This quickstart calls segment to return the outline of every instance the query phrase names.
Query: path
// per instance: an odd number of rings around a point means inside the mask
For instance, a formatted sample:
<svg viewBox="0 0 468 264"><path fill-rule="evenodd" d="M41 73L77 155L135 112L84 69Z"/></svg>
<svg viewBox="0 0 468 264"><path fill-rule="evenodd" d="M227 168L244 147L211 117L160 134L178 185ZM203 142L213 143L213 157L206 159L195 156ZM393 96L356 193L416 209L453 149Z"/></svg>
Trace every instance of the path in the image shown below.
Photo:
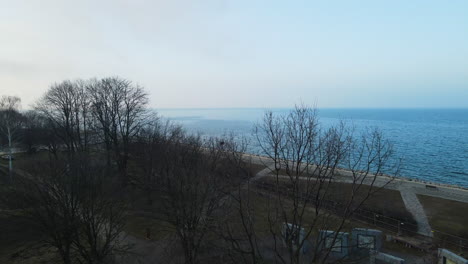
<svg viewBox="0 0 468 264"><path fill-rule="evenodd" d="M176 236L171 236L158 240L148 240L135 237L125 233L122 235L124 243L131 245L131 253L123 256L116 256L116 263L127 264L152 264L175 263L183 263L183 254L177 255L173 252L179 250L179 245Z"/></svg>
<svg viewBox="0 0 468 264"><path fill-rule="evenodd" d="M272 165L268 165L267 167L260 171L252 178L250 180L251 183L257 181L261 178L265 176L268 176L272 171L273 170Z"/></svg>
<svg viewBox="0 0 468 264"><path fill-rule="evenodd" d="M399 190L404 189L412 192L416 194L426 195L444 199L453 200L461 202L468 203L468 189L461 188L459 187L434 183L429 183L410 180L403 178L384 176L378 176L374 184L374 185L379 187L383 186L387 189ZM256 164L262 165L267 164L271 164L271 160L269 158L255 155L245 154L246 158ZM340 169L338 172L340 176L336 177L336 180L343 182L351 182L351 174L349 171ZM437 188L426 188L427 185L435 186ZM391 184L387 184L390 180Z"/></svg>
<svg viewBox="0 0 468 264"><path fill-rule="evenodd" d="M426 214L423 207L420 202L415 192L410 188L401 188L400 191L402 199L408 212L410 212L417 223L418 229L418 233L429 237L433 237L433 233Z"/></svg>

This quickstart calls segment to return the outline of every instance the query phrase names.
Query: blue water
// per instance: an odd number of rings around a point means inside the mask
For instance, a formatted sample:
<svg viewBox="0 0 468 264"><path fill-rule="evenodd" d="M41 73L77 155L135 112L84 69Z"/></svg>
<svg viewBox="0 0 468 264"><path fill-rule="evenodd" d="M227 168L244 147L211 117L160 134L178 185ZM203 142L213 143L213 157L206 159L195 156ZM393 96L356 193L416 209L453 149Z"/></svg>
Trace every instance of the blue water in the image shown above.
<svg viewBox="0 0 468 264"><path fill-rule="evenodd" d="M396 158L402 158L401 176L427 181L463 186L468 188L468 109L320 109L319 116L321 121L324 126L335 124L343 120L358 131L368 128L378 127L384 133L385 137L393 143ZM157 112L163 116L178 122L191 132L200 132L205 135L214 136L230 133L250 139L251 143L256 144L253 135L253 127L262 117L265 111L264 109L162 109ZM278 113L287 113L289 109L272 109Z"/></svg>

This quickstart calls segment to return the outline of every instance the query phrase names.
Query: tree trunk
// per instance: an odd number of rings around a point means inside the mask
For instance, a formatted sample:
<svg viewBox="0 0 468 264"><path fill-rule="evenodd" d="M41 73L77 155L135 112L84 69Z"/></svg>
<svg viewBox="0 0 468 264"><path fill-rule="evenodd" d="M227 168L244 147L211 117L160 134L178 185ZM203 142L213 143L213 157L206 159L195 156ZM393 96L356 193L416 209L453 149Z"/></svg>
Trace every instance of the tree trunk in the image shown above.
<svg viewBox="0 0 468 264"><path fill-rule="evenodd" d="M186 264L197 264L198 262L196 257L195 254L193 246L190 242L186 242L184 245L184 249L185 261Z"/></svg>
<svg viewBox="0 0 468 264"><path fill-rule="evenodd" d="M12 138L10 128L11 127L7 127L8 136L9 146L9 175L11 183L13 179L13 173L12 156Z"/></svg>

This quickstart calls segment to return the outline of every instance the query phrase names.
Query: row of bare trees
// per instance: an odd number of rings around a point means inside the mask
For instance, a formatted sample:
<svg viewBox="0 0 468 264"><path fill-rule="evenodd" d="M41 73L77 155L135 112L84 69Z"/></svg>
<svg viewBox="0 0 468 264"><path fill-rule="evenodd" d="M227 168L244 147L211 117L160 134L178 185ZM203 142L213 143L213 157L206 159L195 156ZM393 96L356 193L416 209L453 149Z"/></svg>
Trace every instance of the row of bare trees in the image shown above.
<svg viewBox="0 0 468 264"><path fill-rule="evenodd" d="M137 135L145 120L148 100L147 95L143 88L125 79L114 77L101 79L79 80L74 82L66 81L52 86L37 104L35 109L49 121L55 136L60 140L69 155L79 152L90 152L90 148L97 147L105 151L106 160L109 167L113 161L117 164L119 176L123 184L128 183L127 170L130 145Z"/></svg>
<svg viewBox="0 0 468 264"><path fill-rule="evenodd" d="M185 263L200 263L202 249L207 246L218 249L233 263L324 263L333 260L333 247L340 238L339 233L350 228L353 213L377 192L390 183L391 178L378 177L384 172L390 174L398 174L398 164L391 164L392 146L378 130L370 130L356 135L352 129L342 123L331 127L321 127L315 107L298 106L286 115L277 115L271 112L266 113L263 120L256 125L255 136L263 158L255 158L257 163L270 167L270 175L260 179L254 178L249 168L249 156L242 154L247 146L232 137L203 140L199 137L187 134L179 127L166 123L157 122L142 129L136 157L141 170L137 182L147 196L153 217L172 226L184 252ZM322 237L317 233L321 230L333 230L333 237ZM257 187L257 181L264 181L272 187L266 190ZM210 244L206 237L218 242Z"/></svg>
<svg viewBox="0 0 468 264"><path fill-rule="evenodd" d="M213 236L216 223L220 223L220 216L226 212L224 201L234 186L246 179L249 175L241 158L240 152L234 151L235 143L231 140L211 139L204 141L198 136L184 134L177 129L162 139L161 145L156 163L156 170L150 183L143 184L157 195L157 205L152 207L155 218L174 227L175 234L181 244L184 253L185 263L200 263L200 250L206 246L206 237Z"/></svg>
<svg viewBox="0 0 468 264"><path fill-rule="evenodd" d="M62 263L86 263L90 264L101 263L112 263L115 256L125 253L129 248L129 244L125 242L122 231L124 227L126 202L118 195L121 185L108 175L104 164L99 161L94 161L84 155L76 155L73 161L65 160L55 160L34 165L28 169L28 173L22 172L12 187L15 192L9 197L2 197L2 199L9 199L6 203L15 203L22 211L21 217L25 217L43 233L43 239L40 243L55 249Z"/></svg>
<svg viewBox="0 0 468 264"><path fill-rule="evenodd" d="M1 131L8 138L8 149L11 150L15 139L29 150L36 148L47 148L58 159L58 151L71 158L77 153L88 153L99 150L106 155L107 165L116 164L118 168L118 173L123 184L128 184L127 169L130 145L136 138L140 129L146 121L148 111L147 106L148 101L147 94L143 88L127 80L117 77L71 81L65 81L52 85L42 98L34 104L34 109L21 114L19 110L20 98L5 95L0 101Z"/></svg>
<svg viewBox="0 0 468 264"><path fill-rule="evenodd" d="M147 114L147 95L143 88L124 79L113 77L112 78L66 81L52 85L46 93L34 104L33 109L26 112L20 112L19 98L6 96L2 98L0 106L1 128L8 140L7 148L10 154L10 174L14 175L11 169L11 160L16 154L11 155L13 146L24 147L32 154L34 149L47 149L49 158L33 159L15 170L15 179L7 187L13 191L7 195L2 195L5 204L14 204L16 208L23 209L22 216L26 216L43 234L45 244L55 249L63 263L113 263L116 257L128 251L128 244L124 240L123 228L126 222L127 202L124 194L128 183L127 166L130 155L130 145L135 142Z"/></svg>
<svg viewBox="0 0 468 264"><path fill-rule="evenodd" d="M105 173L105 167L100 164L95 164L83 157L77 159L72 163L59 163L55 162L41 165L31 170L30 177L19 177L10 188L14 191L8 195L2 194L1 201L8 205L14 204L14 208L21 210L21 215L17 215L18 210L12 211L14 217L26 218L28 224L37 229L42 235L40 240L27 241L33 251L36 246L51 248L57 254L45 256L55 263L115 263L116 258L130 253L131 244L127 242L123 230L126 223L126 201L119 196L121 185Z"/></svg>
<svg viewBox="0 0 468 264"><path fill-rule="evenodd" d="M361 135L355 135L352 129L343 123L330 127L322 127L315 108L299 105L284 116L269 112L255 127L256 142L248 142L257 145L262 158L254 158L244 154L247 142L229 137L208 139L186 132L179 126L156 117L147 110L147 93L141 87L119 77L87 80L67 81L53 85L26 116L26 121L20 126L28 146L46 146L51 154L50 162L35 169L23 168L31 173L16 184L17 193L25 203L25 213L42 227L50 245L57 249L64 263L96 263L113 262L110 256L119 254L128 249L123 241L124 213L130 210L125 194L129 185L137 187L138 195L145 197L147 213L153 218L170 226L183 254L185 263L202 263L214 255L235 263L324 263L333 259L332 247L339 238L339 232L349 228L353 213L390 181L378 176L383 172L396 175L398 166L389 163L392 152L391 146L376 129ZM252 163L270 168L268 175L258 179L252 171ZM326 240L319 235L320 230L332 230L334 235ZM268 190L257 187L259 182L271 186Z"/></svg>
<svg viewBox="0 0 468 264"><path fill-rule="evenodd" d="M262 161L271 168L271 177L265 177L263 183L268 185L267 190L256 188L256 181L239 184L237 191L231 193L231 205L235 221L229 221L221 228L225 239L238 255L236 261L247 263L314 263L345 262L347 260L334 257L332 252L341 249L332 247L340 242L340 232L350 229L353 213L357 210L377 192L390 183L393 179L379 177L383 172L396 175L400 166L389 158L393 155L392 145L375 129L356 135L352 129L343 123L329 127L321 127L316 109L302 105L281 116L268 111L255 129L255 136L262 155L267 156ZM333 231L332 236L319 236L320 229ZM257 207L260 199L264 207L261 215Z"/></svg>

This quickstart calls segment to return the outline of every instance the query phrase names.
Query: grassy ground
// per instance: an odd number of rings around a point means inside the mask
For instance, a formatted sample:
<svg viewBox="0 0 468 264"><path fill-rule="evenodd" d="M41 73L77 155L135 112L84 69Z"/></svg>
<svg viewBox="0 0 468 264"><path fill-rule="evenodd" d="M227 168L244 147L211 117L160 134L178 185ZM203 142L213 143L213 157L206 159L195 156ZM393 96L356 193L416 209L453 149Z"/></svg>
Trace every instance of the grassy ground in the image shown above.
<svg viewBox="0 0 468 264"><path fill-rule="evenodd" d="M8 181L9 175L8 173L8 169L4 167L0 166L0 184L3 183L9 182Z"/></svg>
<svg viewBox="0 0 468 264"><path fill-rule="evenodd" d="M270 228L270 223L268 220L268 216L269 210L273 216L275 213L273 208L271 199L266 194L262 195L261 193L252 193L250 197L253 207L255 223L254 225L258 235L262 238L266 238L271 237ZM311 236L315 238L318 234L318 230L324 229L325 230L333 230L341 223L341 219L335 215L326 212L322 219L326 221L318 221L315 226L311 227L310 225L315 217L315 211L311 208L307 208L304 217L304 229L312 228ZM384 241L385 252L402 257L409 260L415 260L428 254L419 250L405 247L405 245L391 242ZM346 220L345 224L341 230L343 232L351 232L353 228L360 228L379 229L372 225L364 223L360 221L352 220ZM281 218L273 229L278 234L280 234L280 226L283 221ZM394 235L393 233L389 233L383 230L383 238L388 234ZM236 221L236 216L232 216L231 221ZM284 208L288 208L288 203L287 201Z"/></svg>
<svg viewBox="0 0 468 264"><path fill-rule="evenodd" d="M49 159L49 151L40 151L32 154L24 153L19 153L15 154L13 162L13 170L21 170L28 173L41 172L43 171L44 166L48 165ZM8 165L8 161L4 160L0 160L0 167L7 169Z"/></svg>
<svg viewBox="0 0 468 264"><path fill-rule="evenodd" d="M42 238L38 228L32 222L25 218L14 208L9 208L9 205L3 203L4 199L0 199L0 263L13 263L11 264L22 263L26 264L33 263L49 263L56 255L47 248L43 247L40 241ZM5 198L9 190L7 185L2 181L0 184L0 198ZM8 176L8 170L0 167L0 179L6 179Z"/></svg>
<svg viewBox="0 0 468 264"><path fill-rule="evenodd" d="M263 191L264 195L257 193L253 193L250 198L252 203L255 217L256 220L255 223L256 230L261 234L266 235L270 234L270 223L268 219L269 215L273 216L276 215L272 199L268 196L266 192ZM339 218L327 212L325 212L321 220L317 225L311 228L317 229L315 228L320 227L320 229L329 229L336 228L339 223L341 222ZM315 210L310 207L306 207L304 215L304 227L308 229L315 218ZM285 200L283 207L289 215L288 219L292 219L291 212L287 212L287 208L293 208L292 202ZM283 219L278 219L278 224L274 228L279 235L281 226ZM354 227L348 221L343 229L349 231ZM316 230L312 231L315 232Z"/></svg>
<svg viewBox="0 0 468 264"><path fill-rule="evenodd" d="M0 243L0 263L22 263L26 264L31 263L49 263L56 258L56 254L50 249L46 247L40 242L42 238L34 224L25 218L5 213L3 210L0 214L0 232L1 236Z"/></svg>
<svg viewBox="0 0 468 264"><path fill-rule="evenodd" d="M409 222L414 222L411 214L407 211L399 191L385 189L381 189L375 192L365 185L362 185L356 195L356 200L361 202L370 190L373 194L367 199L366 199L362 207L364 209L380 213L380 214L403 220L407 220ZM347 202L352 192L353 185L346 183L332 183L327 187L327 192L326 199L343 203ZM260 181L269 184L274 184L276 179L273 177L265 177ZM288 180L282 180L286 186L288 184ZM304 187L305 183L301 186Z"/></svg>
<svg viewBox="0 0 468 264"><path fill-rule="evenodd" d="M166 223L160 221L153 218L141 215L134 214L130 214L127 218L126 225L124 231L129 234L141 239L155 240L159 240L165 238L170 235L174 233L174 229Z"/></svg>
<svg viewBox="0 0 468 264"><path fill-rule="evenodd" d="M468 203L466 203L422 195L418 195L419 200L423 206L428 217L431 227L436 230L456 235L468 239ZM436 231L435 235L437 235Z"/></svg>
<svg viewBox="0 0 468 264"><path fill-rule="evenodd" d="M267 167L263 166L265 165L254 164L252 163L248 165L248 167L250 170L251 175L254 176L259 172Z"/></svg>
<svg viewBox="0 0 468 264"><path fill-rule="evenodd" d="M439 247L447 248L460 255L468 259L468 203L464 203L456 201L444 199L423 195L418 195L418 198L423 206L426 213L429 219L429 223L434 231L434 238Z"/></svg>

